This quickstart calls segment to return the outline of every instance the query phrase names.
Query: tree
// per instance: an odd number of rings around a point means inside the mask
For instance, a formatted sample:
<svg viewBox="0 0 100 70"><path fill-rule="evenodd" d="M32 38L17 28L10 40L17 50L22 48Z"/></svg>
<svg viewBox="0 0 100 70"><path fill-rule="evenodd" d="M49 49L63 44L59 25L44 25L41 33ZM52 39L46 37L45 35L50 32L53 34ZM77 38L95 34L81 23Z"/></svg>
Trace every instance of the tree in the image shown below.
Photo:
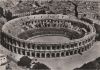
<svg viewBox="0 0 100 70"><path fill-rule="evenodd" d="M5 11L5 17L7 20L8 21L12 19L13 18L12 15L12 11L11 13L9 9L8 11Z"/></svg>
<svg viewBox="0 0 100 70"><path fill-rule="evenodd" d="M4 16L3 12L3 8L1 6L0 9L0 15L3 16Z"/></svg>
<svg viewBox="0 0 100 70"><path fill-rule="evenodd" d="M19 65L17 66L24 66L28 68L29 68L32 60L27 56L22 56L24 57L20 58L20 62L19 60L17 64Z"/></svg>
<svg viewBox="0 0 100 70"><path fill-rule="evenodd" d="M35 64L31 70L50 70L50 68L44 64L39 62L35 63Z"/></svg>

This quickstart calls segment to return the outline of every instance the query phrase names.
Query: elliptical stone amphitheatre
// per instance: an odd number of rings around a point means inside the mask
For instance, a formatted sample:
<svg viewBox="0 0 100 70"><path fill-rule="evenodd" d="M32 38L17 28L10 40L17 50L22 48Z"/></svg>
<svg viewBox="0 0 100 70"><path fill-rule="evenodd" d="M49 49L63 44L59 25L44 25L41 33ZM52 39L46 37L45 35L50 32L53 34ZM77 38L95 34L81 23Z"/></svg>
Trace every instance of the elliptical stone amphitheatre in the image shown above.
<svg viewBox="0 0 100 70"><path fill-rule="evenodd" d="M3 27L2 30L2 37L1 41L2 45L10 51L15 53L17 54L24 55L32 57L41 58L55 58L64 57L81 53L85 51L86 51L92 47L95 41L96 32L95 27L85 22L81 21L78 19L72 16L63 15L59 14L41 14L39 15L34 15L22 17L17 18L7 22ZM56 41L52 42L33 42L34 39L39 37L43 37L44 36L62 36L68 38L66 39L69 39L64 42L60 42Z"/></svg>

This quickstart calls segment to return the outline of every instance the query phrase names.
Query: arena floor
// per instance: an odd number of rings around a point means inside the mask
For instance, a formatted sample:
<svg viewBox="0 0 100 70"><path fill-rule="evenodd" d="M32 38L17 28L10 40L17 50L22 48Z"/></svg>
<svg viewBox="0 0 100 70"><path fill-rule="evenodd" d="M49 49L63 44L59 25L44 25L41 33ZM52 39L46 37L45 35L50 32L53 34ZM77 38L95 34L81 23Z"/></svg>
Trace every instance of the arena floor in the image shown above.
<svg viewBox="0 0 100 70"><path fill-rule="evenodd" d="M44 36L40 37L27 39L33 42L37 42L48 43L52 44L52 43L56 44L57 43L63 43L71 41L69 40L70 39L62 36L61 36Z"/></svg>

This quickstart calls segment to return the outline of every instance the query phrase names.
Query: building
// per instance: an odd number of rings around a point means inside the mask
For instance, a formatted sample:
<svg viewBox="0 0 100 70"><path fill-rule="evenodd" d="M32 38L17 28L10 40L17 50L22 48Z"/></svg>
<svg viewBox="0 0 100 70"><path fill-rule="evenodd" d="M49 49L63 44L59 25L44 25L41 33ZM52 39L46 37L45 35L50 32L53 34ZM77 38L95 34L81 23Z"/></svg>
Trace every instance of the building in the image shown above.
<svg viewBox="0 0 100 70"><path fill-rule="evenodd" d="M7 59L5 55L4 54L0 54L0 69L2 70L6 70Z"/></svg>

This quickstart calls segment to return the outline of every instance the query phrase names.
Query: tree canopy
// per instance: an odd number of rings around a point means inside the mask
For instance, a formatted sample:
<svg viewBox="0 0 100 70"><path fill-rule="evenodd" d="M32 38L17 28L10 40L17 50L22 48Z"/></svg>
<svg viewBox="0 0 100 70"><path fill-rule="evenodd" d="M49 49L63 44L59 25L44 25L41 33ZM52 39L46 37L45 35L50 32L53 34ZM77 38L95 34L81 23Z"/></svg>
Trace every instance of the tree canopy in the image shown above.
<svg viewBox="0 0 100 70"><path fill-rule="evenodd" d="M21 57L19 62L18 60L18 65L20 66L24 66L28 68L30 67L30 64L32 60L27 56L23 56L22 59Z"/></svg>
<svg viewBox="0 0 100 70"><path fill-rule="evenodd" d="M37 69L41 69L44 70L42 69L50 70L50 68L44 64L39 62L35 63L35 64L32 69L32 70Z"/></svg>

